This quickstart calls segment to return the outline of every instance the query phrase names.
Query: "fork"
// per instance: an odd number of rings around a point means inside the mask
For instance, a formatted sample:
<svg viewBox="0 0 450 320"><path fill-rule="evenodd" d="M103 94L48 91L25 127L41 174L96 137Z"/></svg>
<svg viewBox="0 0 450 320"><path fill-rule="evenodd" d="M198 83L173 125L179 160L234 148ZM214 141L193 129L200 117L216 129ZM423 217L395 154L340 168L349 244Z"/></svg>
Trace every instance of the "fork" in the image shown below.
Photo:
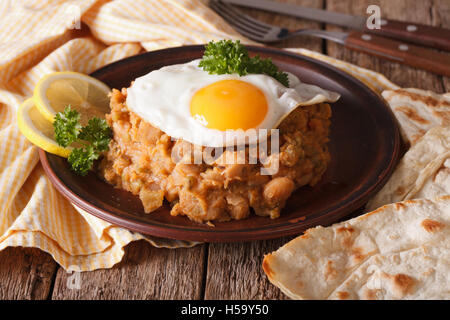
<svg viewBox="0 0 450 320"><path fill-rule="evenodd" d="M300 29L291 31L286 28L270 25L252 18L244 14L232 6L220 0L210 0L210 7L226 21L237 31L244 36L255 41L265 43L272 43L298 36L307 35L329 40L341 44L350 49L362 52L403 64L426 70L443 75L450 76L450 55L442 53L414 45L408 44L394 40L357 31L343 32L328 31L316 29Z"/></svg>

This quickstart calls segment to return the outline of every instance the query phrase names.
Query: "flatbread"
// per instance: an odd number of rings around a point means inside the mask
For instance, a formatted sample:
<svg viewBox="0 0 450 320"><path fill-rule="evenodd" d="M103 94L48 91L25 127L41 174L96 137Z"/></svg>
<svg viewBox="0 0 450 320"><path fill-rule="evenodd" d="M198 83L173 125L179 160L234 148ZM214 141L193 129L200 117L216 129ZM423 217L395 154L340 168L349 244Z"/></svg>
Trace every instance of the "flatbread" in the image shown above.
<svg viewBox="0 0 450 320"><path fill-rule="evenodd" d="M429 199L444 195L450 195L450 127L435 127L428 132L414 145L410 149L403 157L387 184L369 201L366 207L367 211L371 211L383 205L410 199L427 198Z"/></svg>
<svg viewBox="0 0 450 320"><path fill-rule="evenodd" d="M433 243L409 250L389 254L372 256L358 268L330 295L329 299L347 299L382 300L405 299L448 299L450 295L449 265L448 254L450 250L450 238L443 238Z"/></svg>
<svg viewBox="0 0 450 320"><path fill-rule="evenodd" d="M382 95L389 104L397 119L400 125L402 135L405 141L411 145L415 144L428 130L436 126L450 126L450 93L442 94L437 94L431 91L410 88L410 89L385 90Z"/></svg>
<svg viewBox="0 0 450 320"><path fill-rule="evenodd" d="M263 263L263 268L270 281L279 288L288 296L294 299L365 299L370 298L381 299L450 298L450 284L448 278L450 271L450 252L448 240L450 235L450 195L431 200L409 200L384 206L374 211L350 220L325 228L320 226L310 229L303 235L291 241L274 252L265 256ZM422 261L433 261L422 266ZM365 292L369 289L378 291Z"/></svg>

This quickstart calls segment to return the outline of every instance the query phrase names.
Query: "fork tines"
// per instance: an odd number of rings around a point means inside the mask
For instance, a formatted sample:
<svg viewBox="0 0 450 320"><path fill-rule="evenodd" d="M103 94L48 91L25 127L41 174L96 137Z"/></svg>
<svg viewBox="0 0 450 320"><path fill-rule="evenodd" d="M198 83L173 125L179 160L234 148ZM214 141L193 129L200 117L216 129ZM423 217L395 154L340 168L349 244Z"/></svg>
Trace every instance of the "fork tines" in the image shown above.
<svg viewBox="0 0 450 320"><path fill-rule="evenodd" d="M272 26L268 25L243 14L236 9L232 6L228 4L221 1L215 0L210 0L210 7L226 20L226 21L240 33L248 38L256 40L262 40L267 33L271 30Z"/></svg>

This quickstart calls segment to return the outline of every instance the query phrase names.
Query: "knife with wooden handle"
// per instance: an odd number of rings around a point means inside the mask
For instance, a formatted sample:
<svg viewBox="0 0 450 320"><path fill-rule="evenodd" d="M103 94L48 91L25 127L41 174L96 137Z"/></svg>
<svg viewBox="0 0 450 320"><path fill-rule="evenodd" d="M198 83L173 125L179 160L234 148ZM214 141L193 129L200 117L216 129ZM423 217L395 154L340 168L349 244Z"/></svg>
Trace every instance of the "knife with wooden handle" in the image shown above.
<svg viewBox="0 0 450 320"><path fill-rule="evenodd" d="M424 25L423 24L411 23L393 20L387 20L381 19L380 29L373 29L371 30L365 27L365 31L382 36L389 37L397 39L432 48L450 51L450 30L442 28Z"/></svg>
<svg viewBox="0 0 450 320"><path fill-rule="evenodd" d="M394 20L380 19L380 29L371 29L367 28L367 18L363 17L346 14L296 5L265 0L222 0L225 2L232 4L264 10L316 21L350 28L400 40L420 45L443 50L450 51L450 29L447 29L409 22L403 22Z"/></svg>
<svg viewBox="0 0 450 320"><path fill-rule="evenodd" d="M433 50L424 47L402 42L384 37L352 30L348 34L343 44L348 48L373 55L396 62L400 63L450 77L450 55Z"/></svg>

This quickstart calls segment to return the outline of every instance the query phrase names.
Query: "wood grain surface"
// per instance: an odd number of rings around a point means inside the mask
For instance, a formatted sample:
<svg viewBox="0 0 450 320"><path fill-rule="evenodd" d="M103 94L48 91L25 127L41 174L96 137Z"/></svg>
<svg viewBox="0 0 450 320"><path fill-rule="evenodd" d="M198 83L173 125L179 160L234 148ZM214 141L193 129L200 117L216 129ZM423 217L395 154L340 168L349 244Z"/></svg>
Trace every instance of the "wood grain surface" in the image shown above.
<svg viewBox="0 0 450 320"><path fill-rule="evenodd" d="M130 244L123 260L113 268L80 273L79 289L67 284L68 278L72 276L60 268L57 273L53 292L52 299L183 299L201 299L203 295L202 289L203 285L203 276L206 271L204 265L206 245L202 244L192 248L180 249L162 249L156 248L142 240Z"/></svg>
<svg viewBox="0 0 450 320"><path fill-rule="evenodd" d="M32 248L10 247L0 252L0 300L13 299L46 299L51 296L52 288L58 265L49 254L45 253L38 249Z"/></svg>
<svg viewBox="0 0 450 320"><path fill-rule="evenodd" d="M204 244L188 249L157 249L142 241L130 244L126 249L126 254L122 262L108 270L99 270L79 274L80 289L72 288L68 283L73 275L66 272L55 263L51 256L37 249L8 248L0 253L0 299L287 299L280 291L268 282L261 268L262 257L285 243L290 239L282 238L275 240L250 242L246 243ZM277 47L302 47L325 53L333 57L382 73L390 80L402 87L414 87L441 92L450 91L450 79L353 51L336 44L309 37L300 37L276 44ZM414 22L450 28L450 0L444 0L313 0L282 0L286 2L347 13L365 15L367 6L375 3L381 7L382 18ZM290 28L325 28L329 30L341 30L336 27L255 10L244 9L245 13L269 23Z"/></svg>

